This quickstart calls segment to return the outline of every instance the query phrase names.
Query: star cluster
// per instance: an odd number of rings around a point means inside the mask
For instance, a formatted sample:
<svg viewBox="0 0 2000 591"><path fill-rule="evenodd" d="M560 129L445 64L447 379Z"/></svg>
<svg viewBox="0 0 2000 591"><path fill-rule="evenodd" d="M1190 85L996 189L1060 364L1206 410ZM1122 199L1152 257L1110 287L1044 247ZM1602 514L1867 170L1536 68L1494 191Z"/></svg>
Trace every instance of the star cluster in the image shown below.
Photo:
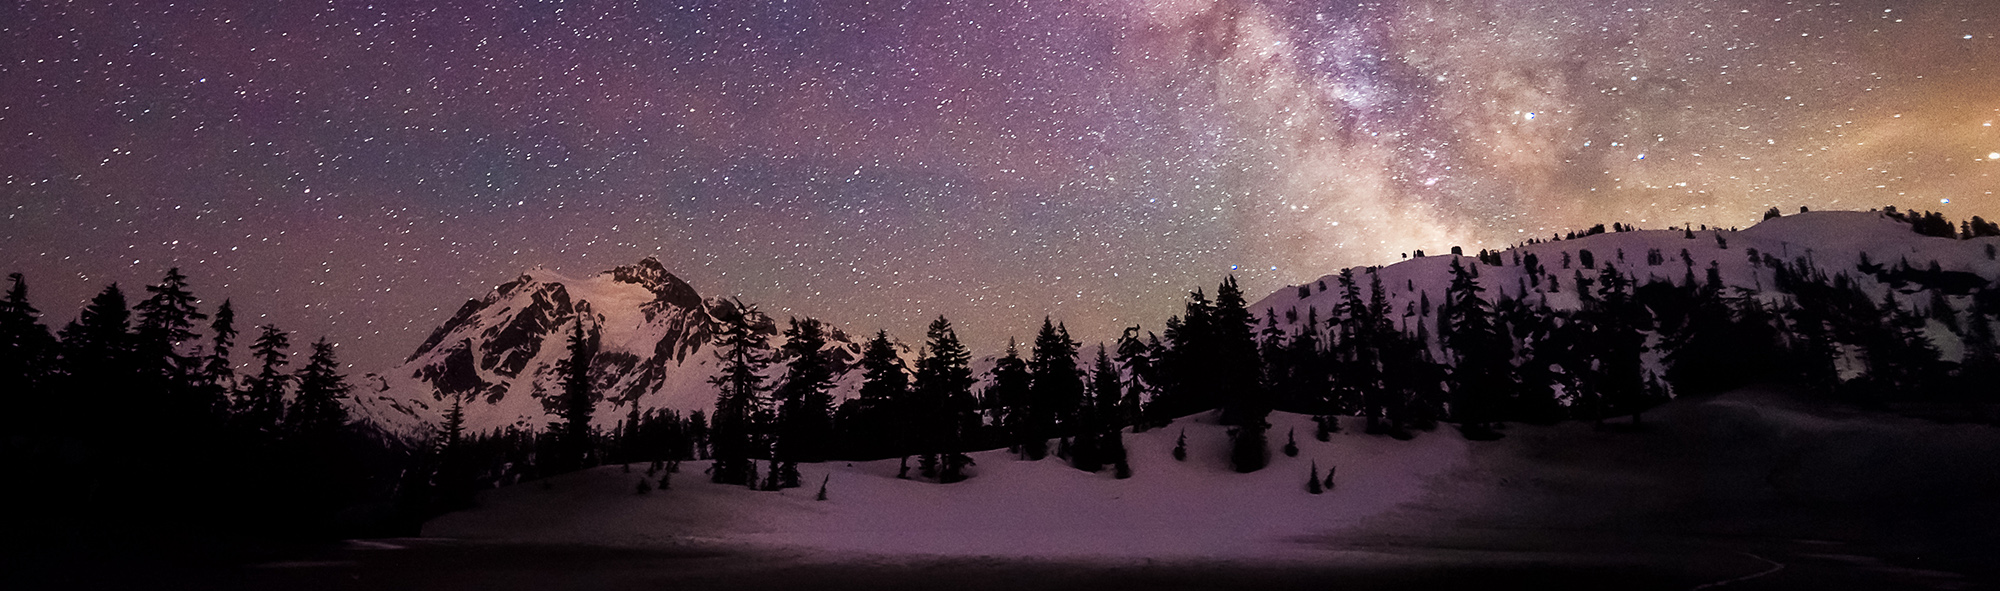
<svg viewBox="0 0 2000 591"><path fill-rule="evenodd" d="M19 2L0 7L0 269L26 273L36 304L58 325L108 281L134 290L179 265L210 305L231 297L250 320L338 341L356 368L376 371L401 359L463 300L536 265L578 276L653 254L707 295L738 295L778 315L815 315L857 332L882 328L910 341L939 313L952 318L976 351L994 352L1050 314L1093 343L1137 323L1156 330L1188 290L1236 273L1253 296L1350 265L1391 263L1408 250L1496 247L1600 223L1749 225L1767 208L1858 209L1885 205L1998 218L2000 3L1961 1L1393 0L1334 3L1237 0L907 1L302 2L261 0L189 3Z"/></svg>

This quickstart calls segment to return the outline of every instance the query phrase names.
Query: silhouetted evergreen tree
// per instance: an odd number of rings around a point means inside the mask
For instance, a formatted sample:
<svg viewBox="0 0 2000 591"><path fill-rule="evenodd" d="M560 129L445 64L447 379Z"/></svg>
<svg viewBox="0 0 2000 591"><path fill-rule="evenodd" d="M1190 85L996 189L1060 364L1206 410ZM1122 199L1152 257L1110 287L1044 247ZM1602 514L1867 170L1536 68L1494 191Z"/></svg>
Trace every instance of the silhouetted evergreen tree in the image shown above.
<svg viewBox="0 0 2000 591"><path fill-rule="evenodd" d="M283 403L290 376L283 372L283 367L289 363L289 336L274 325L267 324L259 327L260 334L252 343L251 350L260 367L258 374L246 380L244 390L239 393L235 418L245 433L254 434L263 439L275 441L280 430L283 413Z"/></svg>
<svg viewBox="0 0 2000 591"><path fill-rule="evenodd" d="M4 300L0 300L0 394L0 417L5 417L0 430L6 431L7 453L26 456L49 439L49 430L54 426L44 419L59 412L50 393L57 342L40 320L40 312L29 303L26 283L20 273L9 274L10 285Z"/></svg>
<svg viewBox="0 0 2000 591"><path fill-rule="evenodd" d="M904 363L885 331L878 331L877 335L866 343L860 363L864 375L857 397L843 404L841 426L852 456L863 459L873 459L905 454L914 444L910 437L913 430L909 409L910 376Z"/></svg>
<svg viewBox="0 0 2000 591"><path fill-rule="evenodd" d="M1028 365L1031 377L1028 430L1024 435L1025 440L1048 439L1065 435L1074 430L1076 416L1086 399L1082 373L1077 364L1076 355L1080 344L1071 338L1065 329L1045 318L1043 326L1036 337Z"/></svg>
<svg viewBox="0 0 2000 591"><path fill-rule="evenodd" d="M1247 431L1259 431L1269 426L1263 420L1273 408L1268 393L1261 385L1257 345L1254 335L1255 320L1248 310L1243 294L1234 277L1230 276L1218 286L1214 312L1214 359L1211 363L1215 373L1212 385L1222 397L1222 423L1230 425L1248 427Z"/></svg>
<svg viewBox="0 0 2000 591"><path fill-rule="evenodd" d="M1025 459L1039 460L1046 452L1041 441L1030 438L1030 418L1029 414L1031 378L1026 361L1020 357L1016 341L1010 338L1005 355L997 360L991 373L993 377L992 384L985 392L986 399L997 409L996 428L1002 440L1019 449Z"/></svg>
<svg viewBox="0 0 2000 591"><path fill-rule="evenodd" d="M200 380L214 421L219 423L226 419L231 405L231 397L238 385L231 357L234 341L238 333L234 325L235 317L232 301L225 300L217 309L210 324L211 339L209 349L203 360Z"/></svg>
<svg viewBox="0 0 2000 591"><path fill-rule="evenodd" d="M306 364L295 375L298 385L294 400L287 410L285 428L287 436L307 440L328 440L336 437L339 431L347 425L348 417L342 401L346 399L351 388L339 371L332 344L323 338L312 345L312 353Z"/></svg>
<svg viewBox="0 0 2000 591"><path fill-rule="evenodd" d="M1298 412L1325 414L1341 411L1332 398L1332 392L1325 353L1322 349L1317 310L1309 308L1305 320L1286 342L1281 354L1285 357L1284 372L1272 396L1277 406Z"/></svg>
<svg viewBox="0 0 2000 591"><path fill-rule="evenodd" d="M436 442L437 467L434 477L434 510L449 511L471 507L478 484L475 455L468 445L462 401L464 395L455 393L449 395L451 404L444 416L444 421L439 427Z"/></svg>
<svg viewBox="0 0 2000 591"><path fill-rule="evenodd" d="M1170 317L1165 323L1163 333L1167 347L1154 349L1161 372L1162 387L1147 409L1155 425L1164 426L1174 418L1205 409L1214 408L1219 400L1216 375L1211 371L1215 363L1217 347L1214 336L1213 305L1198 288L1190 293L1185 303L1183 316Z"/></svg>
<svg viewBox="0 0 2000 591"><path fill-rule="evenodd" d="M709 438L713 462L711 475L714 482L728 484L755 484L755 469L752 460L769 452L760 448L761 441L757 419L763 414L764 394L770 389L762 372L771 362L770 346L764 334L757 329L756 318L760 315L756 308L737 300L730 306L718 306L721 312L715 338L718 373L709 380L719 389L715 412L710 421Z"/></svg>
<svg viewBox="0 0 2000 591"><path fill-rule="evenodd" d="M832 398L829 393L835 377L835 364L823 350L827 342L823 322L810 318L802 320L794 318L784 333L787 339L781 350L789 360L784 380L774 392L780 406L779 417L780 423L775 453L785 462L818 461L824 458L833 436ZM796 486L792 479L780 478L785 484Z"/></svg>
<svg viewBox="0 0 2000 591"><path fill-rule="evenodd" d="M1144 431L1149 422L1142 417L1142 403L1153 391L1153 384L1157 382L1152 356L1154 348L1138 338L1139 326L1126 328L1122 333L1117 347L1116 360L1126 379L1124 394L1120 401L1118 423L1133 426L1136 433Z"/></svg>
<svg viewBox="0 0 2000 591"><path fill-rule="evenodd" d="M920 356L912 395L919 418L917 422L920 435L918 450L937 463L937 479L943 483L958 482L966 477L964 470L973 462L964 452L964 440L978 425L970 388L975 382L969 365L970 355L960 342L947 319L941 316L929 324L924 355Z"/></svg>
<svg viewBox="0 0 2000 591"><path fill-rule="evenodd" d="M556 366L560 388L554 411L560 421L550 425L555 445L547 459L548 465L553 472L567 472L587 467L592 459L593 437L592 418L596 404L600 396L590 379L590 369L597 347L595 331L585 331L582 318L578 316L566 341L565 357Z"/></svg>
<svg viewBox="0 0 2000 591"><path fill-rule="evenodd" d="M199 358L182 354L182 344L194 338L195 321L208 318L197 310L198 299L187 290L186 277L176 268L171 268L159 284L146 287L150 297L133 306L138 315L135 345L139 372L153 380L165 399L144 400L147 414L164 413L168 420L184 424L206 417L208 401L200 399L195 390L201 367Z"/></svg>
<svg viewBox="0 0 2000 591"><path fill-rule="evenodd" d="M1107 464L1114 464L1123 458L1124 453L1119 424L1114 420L1122 393L1122 380L1104 345L1100 344L1092 369L1091 395L1080 413L1078 441L1088 441L1087 445L1073 451L1072 464L1079 469L1095 472Z"/></svg>
<svg viewBox="0 0 2000 591"><path fill-rule="evenodd" d="M1602 414L1631 415L1636 423L1644 410L1657 402L1649 399L1645 384L1641 355L1645 348L1646 336L1643 331L1652 328L1647 311L1633 299L1630 280L1608 263L1599 276L1598 297L1586 303L1582 319L1591 325L1590 354L1595 370L1589 374L1589 386L1603 401Z"/></svg>
<svg viewBox="0 0 2000 591"><path fill-rule="evenodd" d="M1457 259L1451 261L1452 281L1447 291L1446 309L1441 314L1441 324L1449 327L1449 333L1443 339L1453 361L1451 372L1451 414L1469 438L1482 439L1499 437L1492 424L1499 420L1515 389L1510 361L1512 356L1511 343L1494 322L1491 304L1479 295L1484 290Z"/></svg>

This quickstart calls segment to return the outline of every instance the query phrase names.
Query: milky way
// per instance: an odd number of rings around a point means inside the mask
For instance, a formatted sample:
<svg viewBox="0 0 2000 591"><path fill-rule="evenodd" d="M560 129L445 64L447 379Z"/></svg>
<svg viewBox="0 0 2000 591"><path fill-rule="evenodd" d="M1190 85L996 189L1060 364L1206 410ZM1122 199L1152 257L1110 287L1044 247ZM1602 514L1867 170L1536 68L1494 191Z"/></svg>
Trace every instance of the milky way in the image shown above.
<svg viewBox="0 0 2000 591"><path fill-rule="evenodd" d="M1767 208L1863 209L1885 205L1998 218L2000 2L1424 1L1331 3L1195 0L1038 2L536 2L532 4L255 1L192 3L16 2L0 10L0 271L21 271L51 325L70 320L85 298L111 281L133 290L179 265L210 307L227 296L253 321L335 340L357 370L379 370L400 359L464 300L537 265L578 276L654 254L708 296L737 295L777 315L812 314L857 332L881 328L915 341L926 318L950 316L977 351L991 353L1051 315L1093 344L1134 323L1156 330L1189 290L1237 274L1252 297L1350 265L1393 263L1409 250L1495 247L1600 223L1750 225Z"/></svg>

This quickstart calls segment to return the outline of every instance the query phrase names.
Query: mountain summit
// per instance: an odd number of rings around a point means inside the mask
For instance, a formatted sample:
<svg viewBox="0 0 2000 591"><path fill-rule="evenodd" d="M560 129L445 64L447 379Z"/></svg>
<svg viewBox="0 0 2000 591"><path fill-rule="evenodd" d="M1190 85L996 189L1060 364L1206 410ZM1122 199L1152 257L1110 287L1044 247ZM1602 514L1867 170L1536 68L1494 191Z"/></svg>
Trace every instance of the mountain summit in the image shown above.
<svg viewBox="0 0 2000 591"><path fill-rule="evenodd" d="M532 430L544 427L551 419L544 400L560 390L556 366L564 354L566 336L578 323L597 348L590 371L591 381L603 398L595 415L599 427L612 427L634 404L641 408L702 409L712 405L714 393L707 380L714 372L712 356L703 354L718 321L737 304L727 299L705 298L653 256L576 280L539 267L464 303L452 317L434 331L401 366L379 375L368 375L354 401L354 413L399 433L421 434L437 423L455 396L462 401L469 430L484 431L511 426ZM848 350L847 359L858 358L858 347L836 330L830 346ZM755 320L765 334L776 336L777 325L761 314Z"/></svg>

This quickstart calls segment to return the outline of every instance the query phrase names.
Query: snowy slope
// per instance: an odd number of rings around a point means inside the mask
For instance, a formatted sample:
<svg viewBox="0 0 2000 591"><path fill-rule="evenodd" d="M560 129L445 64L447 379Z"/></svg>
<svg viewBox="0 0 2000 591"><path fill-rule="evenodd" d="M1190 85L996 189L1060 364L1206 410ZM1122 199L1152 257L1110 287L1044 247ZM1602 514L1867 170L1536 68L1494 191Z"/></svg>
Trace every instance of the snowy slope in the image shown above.
<svg viewBox="0 0 2000 591"><path fill-rule="evenodd" d="M560 391L556 364L566 356L569 335L580 324L597 346L591 370L592 384L604 397L593 417L599 428L612 428L634 404L643 409L668 408L684 412L712 407L715 392L707 380L716 373L709 345L718 317L733 309L733 301L701 297L691 286L665 270L657 258L651 258L582 278L572 278L544 269L533 269L466 304L397 369L363 377L350 405L350 414L400 434L422 436L440 422L454 395L463 399L468 429L481 432L508 427L540 430L551 418L543 403L548 393ZM828 347L843 368L859 358L859 346L833 328ZM776 321L759 317L774 346L782 342ZM842 379L842 391L854 389L853 379ZM769 373L775 379L783 368L775 365Z"/></svg>
<svg viewBox="0 0 2000 591"><path fill-rule="evenodd" d="M1475 256L1457 257L1464 266L1477 265L1484 297L1493 302L1504 296L1565 311L1580 307L1573 283L1577 273L1594 282L1608 263L1642 284L1658 279L1681 283L1689 270L1701 281L1714 262L1726 286L1755 290L1770 304L1785 297L1772 289L1772 270L1751 264L1750 252L1788 264L1800 259L1830 275L1844 272L1857 279L1862 289L1877 301L1894 288L1904 309L1928 305L1928 294L1919 294L1923 286L1909 283L1898 288L1856 269L1864 252L1872 263L1893 267L1904 261L1920 270L1935 261L1943 271L1971 273L1990 286L2000 275L2000 262L1988 257L1986 249L2000 245L2000 236L1963 240L1922 236L1912 231L1910 225L1880 212L1810 212L1770 219L1743 230L1696 230L1691 240L1683 230L1635 230L1516 246L1499 252L1504 266L1482 265ZM1452 254L1410 259L1382 267L1353 267L1352 274L1366 303L1371 272L1381 277L1397 328L1416 334L1418 321L1436 323L1436 315L1423 316L1419 303L1425 294L1433 306L1444 302ZM1250 307L1261 323L1269 309L1288 334L1296 332L1313 310L1322 322L1335 315L1341 296L1337 272L1305 284L1310 294L1300 298L1297 284L1275 291ZM1538 287L1527 287L1527 271L1518 259L1534 253L1546 275ZM1934 326L1929 333L1951 361L1960 349L1951 333ZM1961 312L1969 302L1964 294L1953 293L1948 300ZM1581 251L1592 252L1596 269L1585 269L1581 263ZM1648 265L1648 251L1657 248L1665 261ZM1550 293L1547 275L1560 281L1561 291ZM1693 264L1690 268L1682 259L1683 249ZM1567 269L1562 265L1565 253L1571 258ZM1658 369L1658 359L1649 359L1649 366Z"/></svg>
<svg viewBox="0 0 2000 591"><path fill-rule="evenodd" d="M685 462L668 490L634 495L646 465L608 466L556 478L549 489L532 483L485 492L477 509L443 516L425 525L425 536L541 542L622 545L713 543L797 549L827 555L919 555L1009 557L1212 558L1279 556L1297 538L1354 525L1425 495L1429 479L1465 464L1468 443L1454 435L1423 436L1409 442L1360 434L1358 421L1326 443L1312 439L1314 424L1302 414L1274 413L1271 466L1249 475L1228 468L1228 435L1208 412L1157 430L1125 436L1134 477L1118 481L1110 471L1082 473L1053 457L1037 462L1020 461L1003 449L975 453L970 480L947 485L897 477L898 460L806 464L799 467L808 486L774 493L710 483L703 474L707 461ZM1337 466L1333 492L1309 495L1304 483L1315 464L1321 472ZM1289 429L1297 429L1300 455L1289 458L1278 452ZM1173 460L1170 451L1184 428L1190 455L1185 462ZM813 500L824 477L830 500Z"/></svg>

